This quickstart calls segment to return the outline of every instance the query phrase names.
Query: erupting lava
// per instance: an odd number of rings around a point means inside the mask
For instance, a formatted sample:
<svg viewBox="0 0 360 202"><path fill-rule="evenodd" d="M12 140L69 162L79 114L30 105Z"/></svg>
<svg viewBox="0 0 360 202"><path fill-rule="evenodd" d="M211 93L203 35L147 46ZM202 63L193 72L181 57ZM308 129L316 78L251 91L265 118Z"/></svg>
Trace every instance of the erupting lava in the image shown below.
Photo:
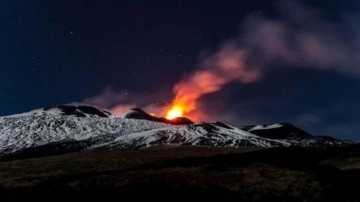
<svg viewBox="0 0 360 202"><path fill-rule="evenodd" d="M180 117L184 114L184 107L180 105L173 105L166 113L166 114L165 118L169 120L171 120L175 118Z"/></svg>

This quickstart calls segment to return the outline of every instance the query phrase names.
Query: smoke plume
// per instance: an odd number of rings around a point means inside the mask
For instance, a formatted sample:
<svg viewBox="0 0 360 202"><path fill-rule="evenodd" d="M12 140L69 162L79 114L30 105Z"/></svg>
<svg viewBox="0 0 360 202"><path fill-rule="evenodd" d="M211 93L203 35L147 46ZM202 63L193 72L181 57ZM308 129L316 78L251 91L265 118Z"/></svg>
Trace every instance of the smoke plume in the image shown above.
<svg viewBox="0 0 360 202"><path fill-rule="evenodd" d="M195 110L199 104L199 100L205 95L220 91L223 87L232 82L247 83L259 81L267 72L276 67L307 68L334 71L356 77L360 77L360 28L360 21L359 16L349 14L340 16L336 19L329 20L323 11L305 6L293 1L278 1L277 7L279 16L275 18L268 18L257 13L248 15L243 22L238 36L223 43L216 52L201 59L196 70L186 76L174 85L173 90L174 95L173 103L185 106L185 117L190 113L197 115L189 118L203 117L200 112ZM116 115L131 107L146 107L157 114L164 113L164 105L156 103L156 100L148 98L157 98L151 93L142 93L134 95L119 93L107 89L100 95L84 100L85 103L106 107Z"/></svg>
<svg viewBox="0 0 360 202"><path fill-rule="evenodd" d="M257 81L263 77L269 69L275 66L286 66L294 68L310 68L335 71L354 76L360 76L360 56L359 47L360 43L359 31L354 32L355 27L359 27L359 20L354 16L344 16L336 22L328 21L323 12L299 4L294 1L280 1L277 5L280 15L278 19L270 19L257 14L252 14L247 17L242 25L241 32L238 37L223 43L217 52L200 61L198 69L175 84L173 91L175 95L174 104L180 104L186 106L185 112L189 113L196 108L199 100L202 96L219 91L226 85L231 82L249 83Z"/></svg>

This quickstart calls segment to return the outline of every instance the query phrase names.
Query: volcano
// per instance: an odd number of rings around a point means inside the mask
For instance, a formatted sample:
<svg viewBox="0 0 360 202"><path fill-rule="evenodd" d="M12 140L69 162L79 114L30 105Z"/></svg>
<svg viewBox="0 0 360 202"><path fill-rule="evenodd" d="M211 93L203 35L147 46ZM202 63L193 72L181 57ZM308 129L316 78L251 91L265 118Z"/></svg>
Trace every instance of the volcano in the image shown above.
<svg viewBox="0 0 360 202"><path fill-rule="evenodd" d="M153 116L138 108L131 109L120 116L115 116L108 112L91 106L60 105L52 107L48 107L10 116L0 117L0 201L23 201L35 199L39 201L66 201L70 200L89 201L120 201L125 198L140 199L146 195L146 199L167 200L174 196L182 200L192 199L203 200L219 199L245 201L266 201L270 199L277 201L358 201L360 198L358 186L352 186L360 180L360 148L358 143L339 140L334 138L314 136L289 123L261 124L240 127L236 127L220 122L202 122L196 123L184 117L169 120L165 118Z"/></svg>
<svg viewBox="0 0 360 202"><path fill-rule="evenodd" d="M10 116L0 117L0 153L2 157L17 156L25 156L48 155L55 153L62 153L86 150L103 149L134 149L158 145L187 145L221 147L238 147L249 146L265 148L276 147L291 147L295 146L306 147L319 147L333 145L349 144L347 142L331 138L314 136L288 123L283 123L268 125L256 125L237 128L220 122L205 122L195 123L184 117L179 117L171 120L161 117L155 117L138 108L131 109L120 116L115 116L108 112L94 107L88 106L61 105L35 110L25 113Z"/></svg>

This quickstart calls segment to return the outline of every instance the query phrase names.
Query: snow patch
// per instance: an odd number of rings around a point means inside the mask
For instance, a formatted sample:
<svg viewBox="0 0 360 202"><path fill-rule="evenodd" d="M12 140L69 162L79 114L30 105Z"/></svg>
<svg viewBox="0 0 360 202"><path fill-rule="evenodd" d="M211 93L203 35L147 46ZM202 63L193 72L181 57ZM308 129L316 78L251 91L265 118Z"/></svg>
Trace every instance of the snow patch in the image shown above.
<svg viewBox="0 0 360 202"><path fill-rule="evenodd" d="M282 125L280 124L273 124L271 125L257 125L252 128L248 130L250 132L256 130L264 130L278 128L282 127Z"/></svg>

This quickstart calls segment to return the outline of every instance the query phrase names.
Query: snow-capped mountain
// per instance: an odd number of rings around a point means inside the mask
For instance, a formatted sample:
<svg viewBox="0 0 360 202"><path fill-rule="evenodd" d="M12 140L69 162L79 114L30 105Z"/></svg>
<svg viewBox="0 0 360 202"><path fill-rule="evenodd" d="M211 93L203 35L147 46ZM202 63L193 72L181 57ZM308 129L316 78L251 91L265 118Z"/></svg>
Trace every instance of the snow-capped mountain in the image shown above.
<svg viewBox="0 0 360 202"><path fill-rule="evenodd" d="M289 123L277 123L279 124L261 125L257 125L245 126L241 127L241 129L261 137L271 139L284 140L294 146L313 146L332 145L336 145L344 143L344 142L329 136L314 136L300 129Z"/></svg>
<svg viewBox="0 0 360 202"><path fill-rule="evenodd" d="M40 109L20 114L2 117L0 117L0 154L3 155L27 151L44 151L55 150L60 152L106 148L115 148L119 149L132 148L138 148L153 145L165 144L186 145L229 146L235 147L244 146L270 147L289 146L308 146L326 144L341 144L341 141L334 139L325 139L317 138L309 134L301 135L292 134L302 130L288 124L261 125L239 128L233 127L220 122L206 123L194 123L190 120L185 118L179 118L170 121L166 119L152 116L140 109L132 109L120 116L114 116L110 113L93 107L86 106L59 105L59 106Z"/></svg>

